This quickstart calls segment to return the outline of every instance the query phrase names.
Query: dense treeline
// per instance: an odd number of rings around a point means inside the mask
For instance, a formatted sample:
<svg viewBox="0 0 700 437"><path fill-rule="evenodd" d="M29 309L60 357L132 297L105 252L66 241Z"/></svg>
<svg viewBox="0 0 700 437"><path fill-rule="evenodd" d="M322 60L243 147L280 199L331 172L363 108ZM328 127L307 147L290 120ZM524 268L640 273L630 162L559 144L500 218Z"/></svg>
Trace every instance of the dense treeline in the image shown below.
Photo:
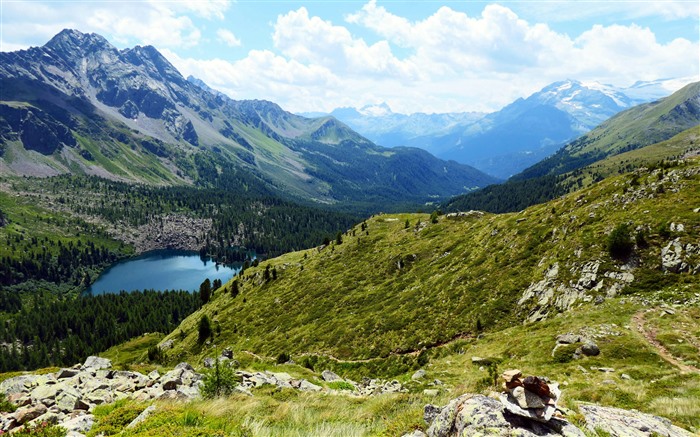
<svg viewBox="0 0 700 437"><path fill-rule="evenodd" d="M40 239L36 237L26 238L22 235L6 235L5 243L15 256L6 255L0 259L0 285L13 285L29 279L38 279L56 283L69 283L76 286L89 286L94 278L91 271L105 267L119 259L119 254L104 247L98 247L91 241L84 244L79 239L75 244L71 241L64 245L63 241L44 237Z"/></svg>
<svg viewBox="0 0 700 437"><path fill-rule="evenodd" d="M0 326L0 372L39 368L54 365L71 365L83 360L89 355L98 353L132 338L148 332L169 332L176 328L182 320L201 306L200 294L181 291L162 292L147 291L140 292L86 296L70 299L58 299L52 294L37 294L32 301L22 305L20 310L12 314L6 313ZM8 308L20 304L15 293L0 292L0 299Z"/></svg>
<svg viewBox="0 0 700 437"><path fill-rule="evenodd" d="M203 236L202 246L210 255L223 256L231 253L230 249L242 247L272 256L320 244L324 237L349 228L358 219L352 215L295 204L242 186L235 191L218 188L168 187L157 187L116 182L93 177L61 176L42 181L42 188L54 196L58 203L79 214L99 217L111 223L120 223L135 227L159 220L165 215L175 213L213 219L213 228Z"/></svg>

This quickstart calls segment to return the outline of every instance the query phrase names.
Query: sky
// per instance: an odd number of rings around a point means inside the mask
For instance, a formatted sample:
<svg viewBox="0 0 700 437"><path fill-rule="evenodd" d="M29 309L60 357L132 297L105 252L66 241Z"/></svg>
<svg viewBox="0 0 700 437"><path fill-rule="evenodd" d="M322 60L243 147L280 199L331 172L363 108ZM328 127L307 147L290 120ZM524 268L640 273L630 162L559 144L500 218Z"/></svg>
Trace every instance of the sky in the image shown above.
<svg viewBox="0 0 700 437"><path fill-rule="evenodd" d="M628 87L636 82L672 78L700 81L700 2L694 0L643 1L531 0L491 2L475 1L413 1L365 0L357 1L205 0L173 1L30 1L0 0L0 51L13 51L42 45L64 28L101 34L119 49L141 45L154 45L186 77L191 74L235 99L263 99L272 101L293 112L328 112L337 107L359 107L387 102L394 112L408 113L421 112L434 113L497 110L520 97L526 97L552 82L568 79L594 81L619 87Z"/></svg>

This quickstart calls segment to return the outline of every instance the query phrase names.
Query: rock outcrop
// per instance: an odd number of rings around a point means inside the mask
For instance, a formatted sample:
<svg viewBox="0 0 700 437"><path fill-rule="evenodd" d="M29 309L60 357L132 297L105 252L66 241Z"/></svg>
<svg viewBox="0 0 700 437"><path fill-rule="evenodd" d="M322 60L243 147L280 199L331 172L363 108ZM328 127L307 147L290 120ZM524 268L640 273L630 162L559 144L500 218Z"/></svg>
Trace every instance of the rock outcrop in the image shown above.
<svg viewBox="0 0 700 437"><path fill-rule="evenodd" d="M72 432L73 437L89 430L94 419L91 413L95 406L126 398L130 398L145 402L157 399L167 399L188 400L199 396L202 377L188 363L181 363L171 371L161 376L155 371L147 376L137 372L112 370L110 360L91 356L81 365L77 365L72 368L62 369L55 373L43 375L23 375L8 379L0 383L0 392L19 407L14 413L3 413L0 417L0 430L6 432L26 423L56 423Z"/></svg>

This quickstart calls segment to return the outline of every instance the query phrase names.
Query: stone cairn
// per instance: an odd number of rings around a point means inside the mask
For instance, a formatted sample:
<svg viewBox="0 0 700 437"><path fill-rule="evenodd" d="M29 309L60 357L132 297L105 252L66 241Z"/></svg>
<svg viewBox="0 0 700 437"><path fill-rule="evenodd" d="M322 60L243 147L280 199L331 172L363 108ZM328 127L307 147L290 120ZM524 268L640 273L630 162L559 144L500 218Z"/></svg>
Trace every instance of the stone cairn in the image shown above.
<svg viewBox="0 0 700 437"><path fill-rule="evenodd" d="M506 371L502 374L504 393L500 394L499 398L508 411L516 415L542 422L547 422L551 420L557 408L556 403L561 394L557 383L547 383L544 378L533 376L528 376L522 379L522 371L515 369Z"/></svg>

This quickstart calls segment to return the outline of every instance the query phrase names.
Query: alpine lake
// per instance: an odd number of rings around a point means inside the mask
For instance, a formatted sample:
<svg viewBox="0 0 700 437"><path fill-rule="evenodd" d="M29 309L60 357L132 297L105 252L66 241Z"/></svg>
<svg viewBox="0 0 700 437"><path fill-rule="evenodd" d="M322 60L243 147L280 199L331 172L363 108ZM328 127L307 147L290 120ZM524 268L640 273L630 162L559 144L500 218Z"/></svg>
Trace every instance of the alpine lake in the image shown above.
<svg viewBox="0 0 700 437"><path fill-rule="evenodd" d="M219 264L210 259L200 257L199 252L170 250L159 250L145 253L139 256L118 262L105 270L85 292L87 294L97 295L109 293L119 293L120 291L155 290L159 291L176 290L198 291L201 284L207 277L211 281L218 279L225 283L241 270L242 263L226 264Z"/></svg>

